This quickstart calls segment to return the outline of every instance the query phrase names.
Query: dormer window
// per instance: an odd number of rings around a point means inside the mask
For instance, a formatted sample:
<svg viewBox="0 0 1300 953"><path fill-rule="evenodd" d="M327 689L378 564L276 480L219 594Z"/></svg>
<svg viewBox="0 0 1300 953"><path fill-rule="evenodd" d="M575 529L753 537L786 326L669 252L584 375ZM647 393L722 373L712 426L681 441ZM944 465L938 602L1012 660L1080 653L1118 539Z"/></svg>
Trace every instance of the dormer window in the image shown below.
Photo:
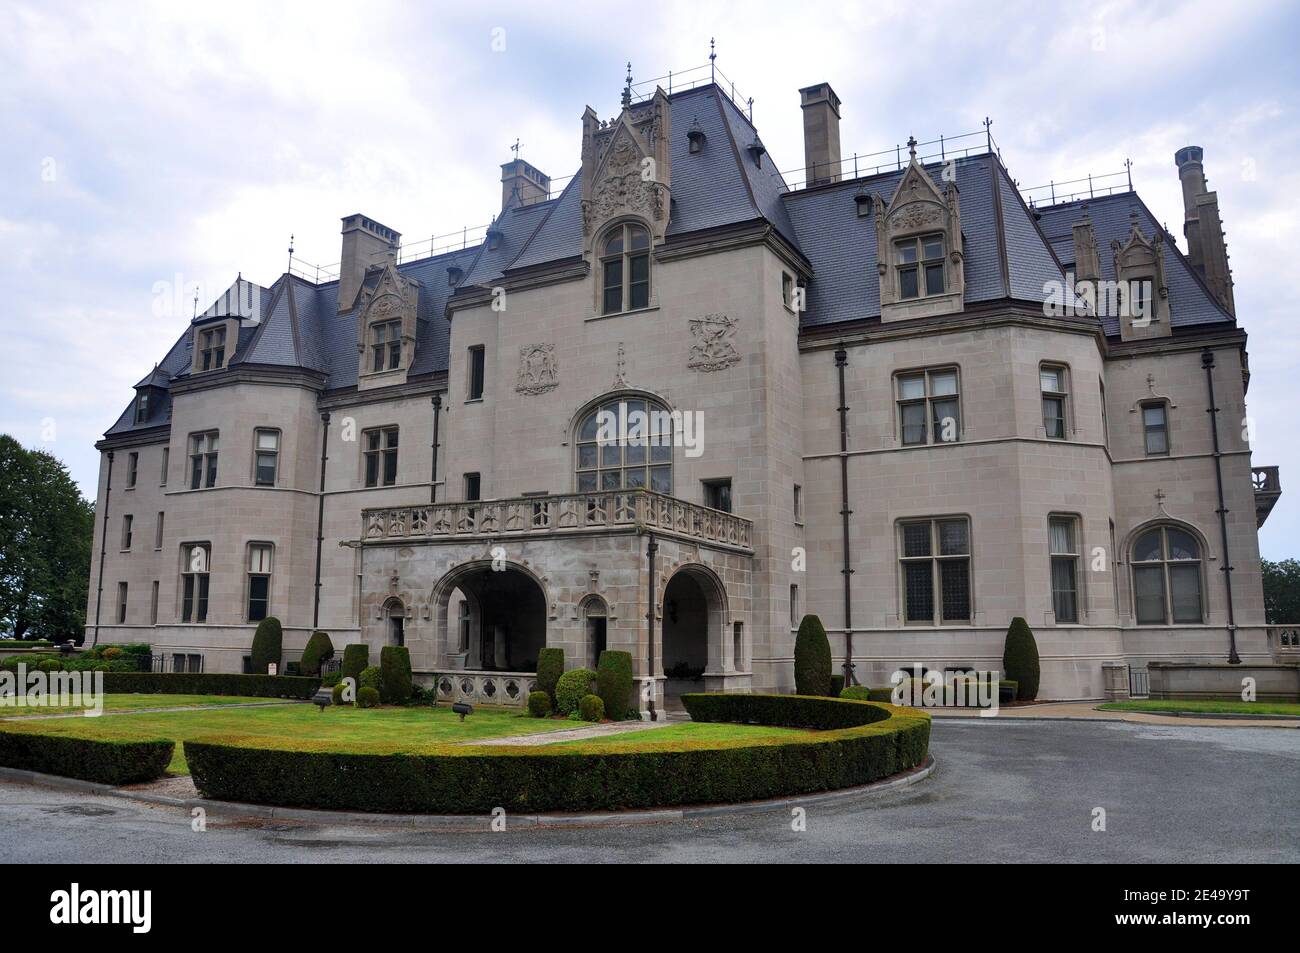
<svg viewBox="0 0 1300 953"><path fill-rule="evenodd" d="M222 368L225 364L226 342L226 330L225 325L199 331L200 352L199 371L205 371Z"/></svg>
<svg viewBox="0 0 1300 953"><path fill-rule="evenodd" d="M397 369L401 362L401 320L395 320L371 325L371 340L372 370L376 372Z"/></svg>
<svg viewBox="0 0 1300 953"><path fill-rule="evenodd" d="M631 222L614 227L605 237L601 251L602 315L647 308L650 300L650 242L648 229Z"/></svg>
<svg viewBox="0 0 1300 953"><path fill-rule="evenodd" d="M895 243L895 258L898 274L899 297L902 301L945 293L944 239L941 233L902 240Z"/></svg>
<svg viewBox="0 0 1300 953"><path fill-rule="evenodd" d="M149 416L150 408L149 389L141 389L137 395L135 413L135 423L140 424L146 422Z"/></svg>

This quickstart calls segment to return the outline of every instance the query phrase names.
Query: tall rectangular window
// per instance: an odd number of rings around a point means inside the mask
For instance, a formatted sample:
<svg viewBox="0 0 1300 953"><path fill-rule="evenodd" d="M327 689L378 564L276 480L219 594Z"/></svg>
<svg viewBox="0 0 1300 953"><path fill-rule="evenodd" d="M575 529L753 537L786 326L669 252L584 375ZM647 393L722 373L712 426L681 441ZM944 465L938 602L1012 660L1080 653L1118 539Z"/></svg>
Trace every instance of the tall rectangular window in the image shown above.
<svg viewBox="0 0 1300 953"><path fill-rule="evenodd" d="M730 479L704 481L704 499L705 505L711 508L725 512L732 513L732 484Z"/></svg>
<svg viewBox="0 0 1300 953"><path fill-rule="evenodd" d="M467 400L479 400L483 398L485 382L485 348L481 345L468 348L467 393Z"/></svg>
<svg viewBox="0 0 1300 953"><path fill-rule="evenodd" d="M896 375L896 399L901 440L904 445L955 442L960 439L960 400L957 369L953 368L936 368Z"/></svg>
<svg viewBox="0 0 1300 953"><path fill-rule="evenodd" d="M124 581L118 582L117 619L117 624L125 624L127 617L128 583Z"/></svg>
<svg viewBox="0 0 1300 953"><path fill-rule="evenodd" d="M219 435L217 431L190 434L189 440L191 477L190 482L190 489L210 488L216 485L219 444Z"/></svg>
<svg viewBox="0 0 1300 953"><path fill-rule="evenodd" d="M797 584L791 584L789 592L790 602L790 625L792 629L798 627L800 623L801 617L799 613L799 589Z"/></svg>
<svg viewBox="0 0 1300 953"><path fill-rule="evenodd" d="M1047 438L1058 439L1065 439L1067 435L1067 402L1068 398L1066 369L1062 366L1050 365L1041 365L1040 370L1040 386L1042 405L1043 423Z"/></svg>
<svg viewBox="0 0 1300 953"><path fill-rule="evenodd" d="M200 332L200 370L205 371L213 369L219 369L225 365L226 328L222 326Z"/></svg>
<svg viewBox="0 0 1300 953"><path fill-rule="evenodd" d="M154 580L151 585L150 623L156 625L158 620L159 589L160 585L159 580Z"/></svg>
<svg viewBox="0 0 1300 953"><path fill-rule="evenodd" d="M901 570L905 621L909 623L940 623L969 621L971 617L971 581L969 525L965 518L944 518L903 522L899 525L900 564Z"/></svg>
<svg viewBox="0 0 1300 953"><path fill-rule="evenodd" d="M255 484L259 486L275 486L277 477L280 431L268 429L257 429L255 433Z"/></svg>
<svg viewBox="0 0 1300 953"><path fill-rule="evenodd" d="M164 529L164 517L165 515L163 511L159 511L157 515L155 538L155 550L159 550L163 547Z"/></svg>
<svg viewBox="0 0 1300 953"><path fill-rule="evenodd" d="M139 391L137 395L135 413L135 423L140 424L144 423L148 420L150 409L150 391L147 387Z"/></svg>
<svg viewBox="0 0 1300 953"><path fill-rule="evenodd" d="M365 487L390 486L396 484L398 444L398 427L385 427L363 431L364 479Z"/></svg>
<svg viewBox="0 0 1300 953"><path fill-rule="evenodd" d="M169 455L169 447L162 448L162 457L160 479L160 486L166 486L168 477Z"/></svg>
<svg viewBox="0 0 1300 953"><path fill-rule="evenodd" d="M266 618L268 614L270 583L271 579L273 547L268 544L254 544L249 547L247 622L257 622Z"/></svg>
<svg viewBox="0 0 1300 953"><path fill-rule="evenodd" d="M797 523L803 523L803 511L802 490L800 485L796 484L793 487L793 505L794 521Z"/></svg>
<svg viewBox="0 0 1300 953"><path fill-rule="evenodd" d="M121 549L128 552L132 546L133 524L133 517L130 513L123 516L122 526Z"/></svg>
<svg viewBox="0 0 1300 953"><path fill-rule="evenodd" d="M474 472L464 474L464 499L467 501L478 501L481 497L481 477L479 473Z"/></svg>
<svg viewBox="0 0 1300 953"><path fill-rule="evenodd" d="M133 488L137 485L138 472L139 452L130 452L128 456L127 477L127 488Z"/></svg>
<svg viewBox="0 0 1300 953"><path fill-rule="evenodd" d="M1050 569L1053 611L1057 623L1077 623L1079 619L1078 575L1079 547L1077 536L1077 521L1071 517L1050 517L1049 524Z"/></svg>
<svg viewBox="0 0 1300 953"><path fill-rule="evenodd" d="M1167 409L1165 402L1142 405L1142 418L1143 422L1145 451L1148 456L1159 455L1168 455L1169 451Z"/></svg>
<svg viewBox="0 0 1300 953"><path fill-rule="evenodd" d="M376 372L399 368L401 358L401 320L396 320L371 325L371 369Z"/></svg>
<svg viewBox="0 0 1300 953"><path fill-rule="evenodd" d="M207 544L191 544L182 549L182 622L191 623L201 623L206 621L208 606L209 580L209 548Z"/></svg>

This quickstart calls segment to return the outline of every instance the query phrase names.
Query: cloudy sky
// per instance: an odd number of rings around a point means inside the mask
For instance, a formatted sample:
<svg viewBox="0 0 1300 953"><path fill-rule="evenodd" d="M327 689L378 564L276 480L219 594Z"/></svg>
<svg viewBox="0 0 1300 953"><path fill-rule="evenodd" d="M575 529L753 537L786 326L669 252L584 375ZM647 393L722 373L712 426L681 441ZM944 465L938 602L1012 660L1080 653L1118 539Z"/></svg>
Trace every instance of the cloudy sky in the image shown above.
<svg viewBox="0 0 1300 953"><path fill-rule="evenodd" d="M338 260L340 216L361 210L414 239L484 224L499 204L499 166L518 137L525 158L553 176L570 175L579 165L580 115L588 103L603 117L615 113L627 60L638 81L706 64L710 37L717 37L718 66L747 98L770 154L785 169L803 165L798 87L828 79L843 99L842 142L846 154L978 130L987 115L1011 173L1025 187L1120 170L1131 157L1135 184L1149 205L1179 233L1183 211L1172 153L1187 142L1205 147L1207 176L1219 194L1233 262L1239 318L1250 335L1255 464L1279 464L1287 491L1260 537L1266 557L1300 556L1300 465L1292 398L1300 372L1300 338L1288 283L1300 234L1296 45L1300 16L1295 7L1251 2L999 4L895 3L762 3L470 4L69 3L0 1L0 289L0 430L60 456L91 497L98 459L92 445L132 397L131 387L162 355L189 319L195 282L208 292L226 287L237 273L268 285L284 270L290 233L300 259L325 264Z"/></svg>

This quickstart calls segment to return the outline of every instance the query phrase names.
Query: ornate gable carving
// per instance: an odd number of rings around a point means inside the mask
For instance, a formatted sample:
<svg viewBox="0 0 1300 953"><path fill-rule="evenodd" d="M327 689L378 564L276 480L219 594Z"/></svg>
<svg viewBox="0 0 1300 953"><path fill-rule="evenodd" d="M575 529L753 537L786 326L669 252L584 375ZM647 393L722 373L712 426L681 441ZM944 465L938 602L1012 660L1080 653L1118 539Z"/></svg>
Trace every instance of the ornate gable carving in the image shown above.
<svg viewBox="0 0 1300 953"><path fill-rule="evenodd" d="M633 105L628 102L617 119L601 122L589 106L583 117L582 180L582 204L583 228L588 247L606 223L626 214L639 217L649 225L655 242L662 242L668 223L671 201L671 106L665 93L660 88L649 101Z"/></svg>
<svg viewBox="0 0 1300 953"><path fill-rule="evenodd" d="M738 322L726 314L709 314L699 319L693 319L689 322L692 338L688 367L697 371L710 372L721 370L737 364L742 357L733 342Z"/></svg>
<svg viewBox="0 0 1300 953"><path fill-rule="evenodd" d="M545 393L558 386L558 371L553 344L539 343L520 347L520 359L515 388L516 392L527 395L535 395Z"/></svg>
<svg viewBox="0 0 1300 953"><path fill-rule="evenodd" d="M1118 313L1122 340L1127 340L1170 335L1168 291L1164 263L1164 242L1157 233L1150 240L1141 232L1136 209L1130 211L1130 232L1126 242L1112 239L1111 246L1116 284L1115 293L1107 296L1098 295L1100 309L1103 302ZM1149 283L1150 299L1146 308L1134 307L1135 296L1141 283Z"/></svg>

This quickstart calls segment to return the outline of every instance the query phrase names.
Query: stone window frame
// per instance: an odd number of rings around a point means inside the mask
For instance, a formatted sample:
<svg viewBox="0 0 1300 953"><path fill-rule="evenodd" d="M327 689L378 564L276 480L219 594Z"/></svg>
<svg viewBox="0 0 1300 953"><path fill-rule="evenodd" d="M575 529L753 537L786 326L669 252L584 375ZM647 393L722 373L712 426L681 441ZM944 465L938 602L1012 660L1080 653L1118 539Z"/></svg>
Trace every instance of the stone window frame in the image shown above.
<svg viewBox="0 0 1300 953"><path fill-rule="evenodd" d="M895 438L898 447L942 446L960 443L964 432L961 365L956 363L937 365L896 370L891 378L895 408L894 416ZM935 439L934 403L954 399L957 404L956 424L958 433L953 441ZM906 443L903 417L903 407L919 404L925 405L925 441ZM955 376L956 385L954 394L932 394L931 376L949 372ZM923 377L925 396L920 398L904 398L902 394L902 380Z"/></svg>
<svg viewBox="0 0 1300 953"><path fill-rule="evenodd" d="M403 320L399 317L372 321L367 328L368 373L379 374L402 369L403 363ZM379 359L382 366L375 367L375 359ZM395 335L390 332L395 331Z"/></svg>
<svg viewBox="0 0 1300 953"><path fill-rule="evenodd" d="M166 487L168 480L168 472L170 456L170 446L166 446L162 447L160 474L160 487Z"/></svg>
<svg viewBox="0 0 1300 953"><path fill-rule="evenodd" d="M1038 385L1037 390L1042 426L1045 439L1065 441L1071 440L1074 432L1071 394L1072 374L1068 363L1055 360L1044 360L1038 364ZM1044 402L1049 399L1059 399L1061 403L1061 436L1052 436L1048 428ZM1042 377L1045 371L1059 372L1058 382L1061 388L1052 391L1044 390Z"/></svg>
<svg viewBox="0 0 1300 953"><path fill-rule="evenodd" d="M150 619L150 624L155 626L158 622L158 618L160 589L160 580L153 580L151 584Z"/></svg>
<svg viewBox="0 0 1300 953"><path fill-rule="evenodd" d="M656 451L661 451L662 447L646 446L645 463L627 463L627 444L620 444L619 465L605 463L604 446L593 437L584 438L584 427L598 412L611 406L637 402L644 404L648 413L652 407L670 416L674 412L664 399L653 394L636 391L620 391L604 395L585 404L574 417L570 432L574 449L572 467L575 492L601 492L606 489L634 489L625 485L624 471L639 467L646 470L645 489L673 496L676 489L677 464L673 431L668 431L667 453L660 452L656 461ZM653 490L653 475L650 471L667 467L670 485L667 491ZM583 447L596 447L596 465L583 467ZM603 473L617 471L620 475L620 486L605 488ZM595 474L596 484L594 489L581 487L582 476Z"/></svg>
<svg viewBox="0 0 1300 953"><path fill-rule="evenodd" d="M655 306L654 253L654 231L647 222L635 217L623 217L605 224L592 248L597 251L593 271L595 278L595 313L598 318L649 310ZM617 261L620 265L620 307L612 309L606 307L607 301L606 265ZM635 284L645 284L645 302L633 306L631 273L633 259L645 259L645 280ZM622 240L622 248L616 253L607 252L607 247L616 232ZM644 248L631 248L631 240L635 229L645 236Z"/></svg>
<svg viewBox="0 0 1300 953"><path fill-rule="evenodd" d="M918 233L892 239L890 249L892 275L895 282L895 300L902 302L921 302L928 298L937 298L948 294L947 243L946 233L940 230L927 233ZM904 294L903 275L913 271L916 276L916 293L910 295ZM939 268L943 287L936 291L929 290L929 273L935 267ZM900 260L899 252L906 246L917 256L911 261ZM926 249L933 239L938 241L939 249L937 256L927 256Z"/></svg>
<svg viewBox="0 0 1300 953"><path fill-rule="evenodd" d="M791 583L789 589L789 614L791 631L797 631L801 620L799 613L799 588L797 583Z"/></svg>
<svg viewBox="0 0 1300 953"><path fill-rule="evenodd" d="M126 625L128 616L128 606L129 586L127 581L119 581L117 589L116 623L120 625Z"/></svg>
<svg viewBox="0 0 1300 953"><path fill-rule="evenodd" d="M154 550L159 551L163 550L164 531L165 511L158 511L155 527L155 541Z"/></svg>
<svg viewBox="0 0 1300 953"><path fill-rule="evenodd" d="M900 517L895 522L896 561L898 565L897 579L898 617L905 627L969 626L974 624L976 613L976 589L973 562L974 542L973 520L969 513L952 513L944 515ZM943 619L942 577L939 566L946 562L954 562L965 560L967 571L967 617L962 619ZM907 611L906 564L926 562L931 566L930 578L932 607L931 618L927 620L909 620ZM962 554L953 553L940 555L939 523L962 521L966 526L966 552ZM905 526L929 524L929 555L905 556Z"/></svg>
<svg viewBox="0 0 1300 953"><path fill-rule="evenodd" d="M182 624L207 624L210 613L212 561L212 545L210 540L187 540L180 543L179 552L179 566L180 584L177 590L178 607L177 616ZM200 549L204 554L201 567L194 562L194 549ZM193 578L192 592L187 594L187 578ZM188 599L194 611L188 611L186 605Z"/></svg>
<svg viewBox="0 0 1300 953"><path fill-rule="evenodd" d="M135 489L138 479L139 457L140 455L138 451L132 451L128 453L126 490L131 490Z"/></svg>
<svg viewBox="0 0 1300 953"><path fill-rule="evenodd" d="M134 519L133 514L128 513L122 515L120 548L121 552L130 552L132 548L134 523Z"/></svg>
<svg viewBox="0 0 1300 953"><path fill-rule="evenodd" d="M249 624L254 624L272 615L272 584L276 559L276 546L273 541L259 539L248 541L245 546L244 557L244 582L243 593L244 621ZM266 579L266 587L264 613L260 618L254 618L252 613L253 581L255 577ZM255 548L269 550L264 569L254 569L253 558Z"/></svg>
<svg viewBox="0 0 1300 953"><path fill-rule="evenodd" d="M1138 405L1139 417L1141 423L1144 451L1145 457L1172 457L1170 414L1171 403L1165 398L1141 400ZM1161 409L1163 422L1162 430L1165 446L1163 450L1152 451L1150 443L1151 429L1148 425L1146 419L1146 410L1157 408Z"/></svg>
<svg viewBox="0 0 1300 953"><path fill-rule="evenodd" d="M137 393L135 405L134 419L134 423L138 425L144 423L148 420L150 409L149 388L142 388Z"/></svg>
<svg viewBox="0 0 1300 953"><path fill-rule="evenodd" d="M188 433L186 438L187 458L189 475L188 484L190 490L211 489L217 485L220 447L220 429L207 429ZM196 486L194 466L200 459L202 468L198 475L198 481Z"/></svg>
<svg viewBox="0 0 1300 953"><path fill-rule="evenodd" d="M363 487L368 489L389 487L398 485L398 480L400 461L400 426L396 424L384 424L366 428L361 431L360 452L360 481ZM372 454L376 456L376 482L370 483L368 477L369 459ZM392 470L393 476L391 481L386 479L385 474L390 452L393 458ZM369 434L379 433L379 441L376 447L369 448ZM390 432L396 436L390 447L387 436Z"/></svg>
<svg viewBox="0 0 1300 953"><path fill-rule="evenodd" d="M484 401L486 390L486 347L483 343L466 347L466 403L479 402ZM475 364L476 358L481 361L481 366L476 370ZM477 382L477 393L474 391Z"/></svg>
<svg viewBox="0 0 1300 953"><path fill-rule="evenodd" d="M272 427L255 427L253 432L251 468L251 484L256 487L274 487L279 485L281 476L279 466L282 453L283 439L284 435L282 428ZM259 478L259 456L264 453L272 454L274 458L272 480L268 483L261 482ZM271 450L264 450L259 447L260 438L262 434L274 434L276 441L275 448Z"/></svg>
<svg viewBox="0 0 1300 953"><path fill-rule="evenodd" d="M1130 602L1134 624L1141 626L1158 626L1166 628L1187 625L1208 625L1210 609L1206 570L1206 564L1211 557L1204 536L1192 525L1173 519L1160 519L1143 524L1132 531L1126 543L1125 550L1129 570ZM1173 591L1169 569L1171 565L1176 566L1195 565L1200 614L1195 621L1178 621L1174 620ZM1161 568L1161 579L1163 590L1163 621L1142 621L1138 615L1138 592L1137 577L1138 569L1157 567ZM1197 555L1194 559L1173 559L1169 557L1168 538L1169 529L1189 536L1196 547ZM1137 544L1153 532L1160 532L1160 558L1155 560L1138 560L1134 558Z"/></svg>
<svg viewBox="0 0 1300 953"><path fill-rule="evenodd" d="M195 331L194 362L194 373L202 373L224 369L228 365L230 334L229 322L221 322L216 324L199 326Z"/></svg>
<svg viewBox="0 0 1300 953"><path fill-rule="evenodd" d="M1047 525L1048 572L1049 594L1055 624L1082 624L1086 618L1084 575L1080 570L1085 550L1083 538L1083 522L1080 513L1061 511L1053 511L1048 514ZM1056 561L1073 558L1073 587L1075 610L1073 619L1062 619L1057 611L1054 575ZM1059 522L1068 523L1072 537L1073 552L1058 552L1054 550L1052 539L1052 525Z"/></svg>

